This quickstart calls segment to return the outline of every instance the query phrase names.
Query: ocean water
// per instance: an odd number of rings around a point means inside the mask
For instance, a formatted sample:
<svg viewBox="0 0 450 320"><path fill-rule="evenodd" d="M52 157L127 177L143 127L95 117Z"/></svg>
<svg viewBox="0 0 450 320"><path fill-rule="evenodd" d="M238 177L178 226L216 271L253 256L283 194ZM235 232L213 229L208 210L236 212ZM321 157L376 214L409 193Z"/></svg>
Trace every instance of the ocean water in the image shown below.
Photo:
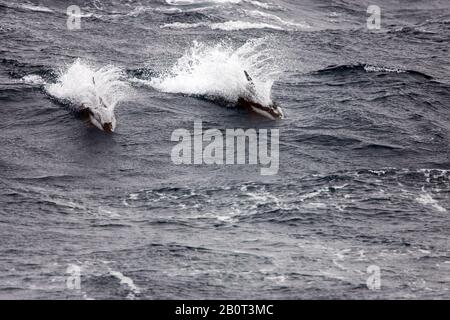
<svg viewBox="0 0 450 320"><path fill-rule="evenodd" d="M0 298L13 299L255 299L370 299L450 299L450 54L450 3L446 1L376 1L381 9L381 29L369 30L366 23L370 1L330 0L208 0L102 1L74 0L0 1ZM261 176L257 165L176 165L171 162L172 132L180 128L193 129L194 121L202 120L204 128L280 129L280 167L277 175ZM245 85L243 69L251 73L261 102L276 102L283 108L285 119L274 121L254 116L220 102L236 100ZM80 121L73 109L92 99L94 90L115 106L117 129L109 135ZM79 5L81 29L68 30L67 6ZM368 286L373 266L379 269L380 288ZM76 275L80 287L69 286Z"/></svg>

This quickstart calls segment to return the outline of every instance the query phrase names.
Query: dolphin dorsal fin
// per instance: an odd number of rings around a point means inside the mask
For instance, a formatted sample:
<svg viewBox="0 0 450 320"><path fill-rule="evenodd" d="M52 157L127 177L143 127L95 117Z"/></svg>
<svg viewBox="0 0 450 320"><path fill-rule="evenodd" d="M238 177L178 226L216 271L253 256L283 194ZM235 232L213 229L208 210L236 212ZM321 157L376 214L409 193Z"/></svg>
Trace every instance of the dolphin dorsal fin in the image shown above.
<svg viewBox="0 0 450 320"><path fill-rule="evenodd" d="M246 70L244 70L244 73L248 82L247 90L248 90L251 96L255 96L256 95L255 90L256 92L255 85L252 79Z"/></svg>
<svg viewBox="0 0 450 320"><path fill-rule="evenodd" d="M102 98L99 95L98 98L99 105L103 106L104 108L108 108L106 104L104 103ZM95 80L95 76L92 76L92 82L95 87L96 85ZM96 95L97 97L97 94Z"/></svg>
<svg viewBox="0 0 450 320"><path fill-rule="evenodd" d="M99 104L105 108L108 109L108 106L106 105L101 97L99 97Z"/></svg>
<svg viewBox="0 0 450 320"><path fill-rule="evenodd" d="M252 84L253 82L252 78L251 78L246 70L244 70L244 73L246 77L247 81L251 82Z"/></svg>

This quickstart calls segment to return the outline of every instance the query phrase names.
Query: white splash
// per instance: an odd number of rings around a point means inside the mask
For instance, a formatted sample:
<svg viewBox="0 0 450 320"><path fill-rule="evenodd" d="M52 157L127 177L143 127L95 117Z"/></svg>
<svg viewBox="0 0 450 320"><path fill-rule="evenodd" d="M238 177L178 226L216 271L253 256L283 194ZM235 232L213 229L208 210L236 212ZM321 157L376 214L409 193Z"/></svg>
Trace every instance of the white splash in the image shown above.
<svg viewBox="0 0 450 320"><path fill-rule="evenodd" d="M57 83L49 84L45 86L46 91L52 96L61 100L68 101L77 108L89 107L94 113L98 119L91 119L94 125L101 127L102 123L109 122L113 123L113 130L115 125L114 108L129 95L129 87L127 83L124 79L124 75L121 69L113 66L107 66L100 68L93 67L77 59L72 65L61 71Z"/></svg>
<svg viewBox="0 0 450 320"><path fill-rule="evenodd" d="M149 85L160 91L172 93L181 93L191 95L199 95L222 98L230 102L236 102L239 97L248 93L248 81L245 75L244 70L253 78L254 86L254 96L260 103L268 105L272 103L271 96L271 88L276 78L280 73L270 48L267 47L267 38L250 41L236 49L225 43L221 43L211 46L203 43L195 42L188 52L183 55L168 72L164 72L158 77L145 82Z"/></svg>

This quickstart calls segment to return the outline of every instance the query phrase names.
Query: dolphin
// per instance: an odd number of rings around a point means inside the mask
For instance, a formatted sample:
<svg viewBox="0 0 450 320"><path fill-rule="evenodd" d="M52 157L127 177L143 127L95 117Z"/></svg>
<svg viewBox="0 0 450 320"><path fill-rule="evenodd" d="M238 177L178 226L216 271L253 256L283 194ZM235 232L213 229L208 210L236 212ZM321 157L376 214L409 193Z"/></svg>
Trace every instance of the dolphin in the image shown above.
<svg viewBox="0 0 450 320"><path fill-rule="evenodd" d="M247 90L249 94L242 95L238 98L237 105L238 108L242 108L252 112L256 113L272 120L280 119L284 118L283 112L280 106L275 103L268 105L263 105L255 101L256 91L254 83L252 79L249 75L247 71L244 70L244 73L248 82Z"/></svg>
<svg viewBox="0 0 450 320"><path fill-rule="evenodd" d="M114 132L116 125L116 120L114 112L112 107L107 105L101 97L98 97L98 105L82 104L80 110L79 108L79 113L82 118L88 121L93 125L99 129L108 133ZM92 81L95 87L95 80L93 76Z"/></svg>

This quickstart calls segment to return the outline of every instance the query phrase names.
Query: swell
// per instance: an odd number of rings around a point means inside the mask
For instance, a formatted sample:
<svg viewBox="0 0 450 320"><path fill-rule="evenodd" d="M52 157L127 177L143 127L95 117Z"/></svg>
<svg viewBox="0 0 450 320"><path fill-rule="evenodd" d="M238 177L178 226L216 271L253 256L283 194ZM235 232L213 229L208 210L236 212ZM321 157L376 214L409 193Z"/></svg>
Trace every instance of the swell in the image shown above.
<svg viewBox="0 0 450 320"><path fill-rule="evenodd" d="M57 78L57 72L50 67L40 64L35 64L18 61L20 60L4 58L0 60L0 64L6 68L8 75L12 78L16 79L20 79L26 76L31 74L40 76L47 81L55 81Z"/></svg>
<svg viewBox="0 0 450 320"><path fill-rule="evenodd" d="M392 67L379 66L361 63L356 64L340 65L332 65L320 70L313 72L319 74L343 74L356 72L357 73L370 73L370 72L382 74L390 73L397 74L405 74L429 80L433 79L433 77L427 74L418 71L412 70L405 70L400 68Z"/></svg>

